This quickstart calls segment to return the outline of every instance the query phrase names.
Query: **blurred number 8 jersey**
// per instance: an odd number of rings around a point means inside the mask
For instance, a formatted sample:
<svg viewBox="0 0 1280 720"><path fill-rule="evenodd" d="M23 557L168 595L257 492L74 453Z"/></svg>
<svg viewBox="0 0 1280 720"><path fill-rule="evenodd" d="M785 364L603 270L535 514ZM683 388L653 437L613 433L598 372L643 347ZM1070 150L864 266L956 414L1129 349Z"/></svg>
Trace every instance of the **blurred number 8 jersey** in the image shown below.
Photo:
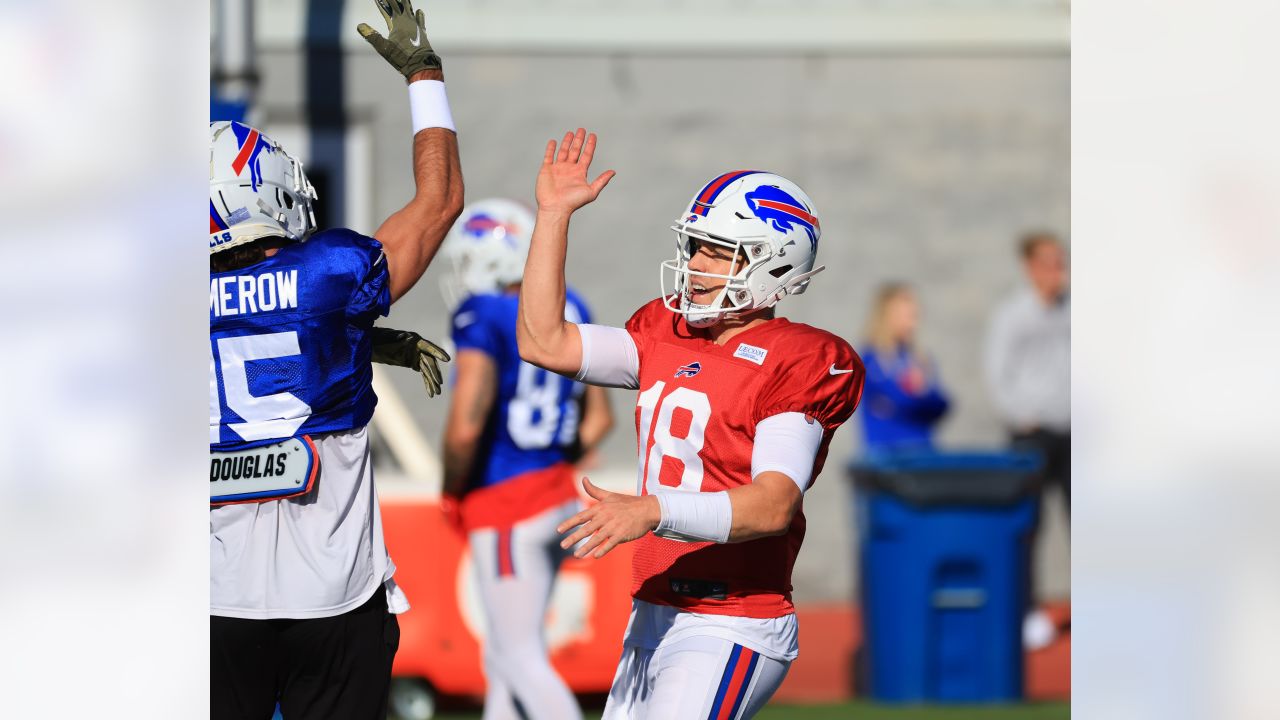
<svg viewBox="0 0 1280 720"><path fill-rule="evenodd" d="M474 490L494 486L527 472L543 469L566 461L578 439L579 400L586 387L521 360L515 336L519 297L513 293L479 293L470 296L457 308L452 319L452 338L458 350L475 350L489 356L495 367L498 384L493 412L487 422L483 442L468 480L468 490ZM590 322L588 307L575 292L567 290L566 318L573 322Z"/></svg>
<svg viewBox="0 0 1280 720"><path fill-rule="evenodd" d="M315 234L306 242L288 245L260 263L210 276L210 395L211 501L216 502L260 501L302 494L317 474L309 434L355 430L368 424L377 401L372 386L370 329L377 316L388 314L390 299L386 262L379 242L350 230L334 229Z"/></svg>
<svg viewBox="0 0 1280 720"><path fill-rule="evenodd" d="M653 494L659 491L715 492L749 484L755 431L759 421L783 413L800 413L823 426L822 441L810 478L820 474L833 432L852 415L861 395L864 373L861 361L847 342L823 330L777 318L747 329L720 346L667 310L660 298L639 309L626 325L639 352L639 391L636 414L638 441L638 494ZM700 613L759 618L781 617L792 612L791 571L805 533L805 516L799 510L785 534L739 543L678 542L649 533L638 540L633 562L633 595L636 599Z"/></svg>

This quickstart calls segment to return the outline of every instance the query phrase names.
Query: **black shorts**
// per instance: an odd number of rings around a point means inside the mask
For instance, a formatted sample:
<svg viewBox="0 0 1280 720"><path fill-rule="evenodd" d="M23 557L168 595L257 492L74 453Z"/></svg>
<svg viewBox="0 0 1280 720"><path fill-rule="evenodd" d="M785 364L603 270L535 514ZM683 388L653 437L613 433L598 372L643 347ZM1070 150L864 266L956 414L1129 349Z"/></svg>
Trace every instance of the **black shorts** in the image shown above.
<svg viewBox="0 0 1280 720"><path fill-rule="evenodd" d="M380 585L362 606L343 614L327 618L254 620L211 616L211 720L270 720L278 700L283 716L289 720L308 720L326 718L346 720L384 720L387 715L391 665L399 643L399 626L394 614L388 613L385 589Z"/></svg>

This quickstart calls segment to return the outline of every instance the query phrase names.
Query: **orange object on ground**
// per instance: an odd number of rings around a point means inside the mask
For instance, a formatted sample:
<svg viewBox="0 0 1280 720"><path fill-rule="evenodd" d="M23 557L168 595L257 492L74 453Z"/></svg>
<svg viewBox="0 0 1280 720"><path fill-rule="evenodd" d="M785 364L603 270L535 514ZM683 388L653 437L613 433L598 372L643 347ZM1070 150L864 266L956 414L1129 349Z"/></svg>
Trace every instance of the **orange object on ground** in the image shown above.
<svg viewBox="0 0 1280 720"><path fill-rule="evenodd" d="M438 503L430 499L388 497L381 501L385 541L396 567L395 580L408 597L412 609L398 617L402 637L393 668L393 676L425 678L439 693L464 696L482 696L485 688L481 652L484 623L479 597L470 578L470 562L464 538L447 524ZM608 691L621 653L621 643L630 609L631 547L623 544L601 560L566 560L557 578L546 629L553 665L575 693L599 693Z"/></svg>
<svg viewBox="0 0 1280 720"><path fill-rule="evenodd" d="M1043 604L1041 609L1047 613L1058 631L1058 636L1048 647L1026 653L1025 678L1025 696L1032 700L1069 700L1071 691L1071 642L1070 627L1071 611L1069 601L1058 601Z"/></svg>

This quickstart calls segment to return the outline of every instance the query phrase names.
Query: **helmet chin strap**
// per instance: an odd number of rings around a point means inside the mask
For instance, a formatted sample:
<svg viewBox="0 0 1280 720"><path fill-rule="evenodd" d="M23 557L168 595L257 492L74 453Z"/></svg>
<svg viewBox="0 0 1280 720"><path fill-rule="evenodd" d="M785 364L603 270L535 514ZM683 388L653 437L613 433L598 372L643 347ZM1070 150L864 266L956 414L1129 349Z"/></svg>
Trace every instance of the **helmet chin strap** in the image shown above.
<svg viewBox="0 0 1280 720"><path fill-rule="evenodd" d="M703 305L694 303L686 299L684 302L686 323L692 327L699 328L705 328L716 324L722 319L724 312L722 307L727 297L726 291L722 290L717 299L717 303L713 305Z"/></svg>
<svg viewBox="0 0 1280 720"><path fill-rule="evenodd" d="M722 321L724 312L719 310L712 310L705 312L689 312L685 314L685 322L691 327L702 329L713 326Z"/></svg>

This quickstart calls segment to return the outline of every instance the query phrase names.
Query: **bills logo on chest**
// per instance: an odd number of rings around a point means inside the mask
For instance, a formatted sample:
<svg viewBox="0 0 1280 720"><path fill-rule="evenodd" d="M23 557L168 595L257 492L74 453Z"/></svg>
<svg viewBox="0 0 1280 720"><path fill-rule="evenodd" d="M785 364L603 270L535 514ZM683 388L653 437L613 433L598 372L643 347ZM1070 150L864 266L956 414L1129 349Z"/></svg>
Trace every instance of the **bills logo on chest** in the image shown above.
<svg viewBox="0 0 1280 720"><path fill-rule="evenodd" d="M683 365L677 369L674 375L674 378L693 377L699 374L702 370L701 363L697 361Z"/></svg>

